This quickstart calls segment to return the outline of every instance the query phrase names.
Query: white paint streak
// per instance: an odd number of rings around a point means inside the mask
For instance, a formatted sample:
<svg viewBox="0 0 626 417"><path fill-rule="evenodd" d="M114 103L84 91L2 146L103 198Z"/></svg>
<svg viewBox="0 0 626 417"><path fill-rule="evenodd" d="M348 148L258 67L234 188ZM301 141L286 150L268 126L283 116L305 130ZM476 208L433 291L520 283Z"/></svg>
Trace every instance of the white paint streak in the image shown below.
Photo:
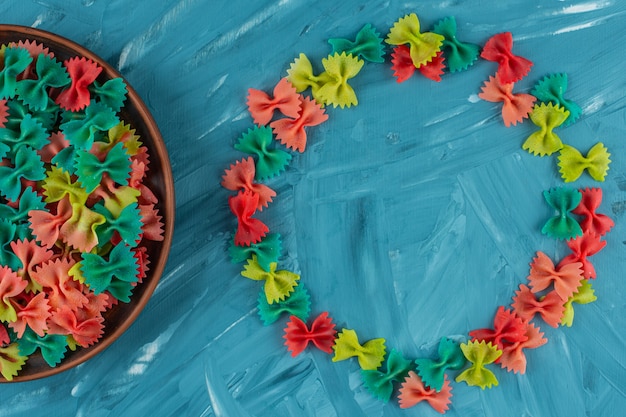
<svg viewBox="0 0 626 417"><path fill-rule="evenodd" d="M564 15L584 13L599 10L613 5L611 1L598 1L594 2L583 3L575 5L566 6L560 11L555 11L552 15L557 15L566 14Z"/></svg>

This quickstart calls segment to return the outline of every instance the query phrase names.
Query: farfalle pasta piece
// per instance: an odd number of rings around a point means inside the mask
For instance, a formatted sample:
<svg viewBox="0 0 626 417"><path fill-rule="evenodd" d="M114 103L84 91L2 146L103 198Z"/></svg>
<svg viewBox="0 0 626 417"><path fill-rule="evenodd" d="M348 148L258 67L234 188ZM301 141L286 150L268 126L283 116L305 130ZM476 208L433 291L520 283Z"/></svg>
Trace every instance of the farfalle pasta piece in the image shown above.
<svg viewBox="0 0 626 417"><path fill-rule="evenodd" d="M571 327L573 323L574 316L574 312L573 303L582 304L587 304L596 301L598 297L596 297L590 281L586 279L581 282L581 286L579 287L577 292L570 297L564 305L564 313L560 324L563 326Z"/></svg>
<svg viewBox="0 0 626 417"><path fill-rule="evenodd" d="M155 206L155 204L146 204L144 205L139 205L139 220L141 223L141 235L143 239L154 241L164 241L164 228L163 217L159 214L159 210ZM132 227L130 227L131 233L134 233Z"/></svg>
<svg viewBox="0 0 626 417"><path fill-rule="evenodd" d="M300 111L300 96L296 91L287 78L282 78L277 84L273 91L273 98L266 93L260 90L249 88L248 95L246 104L255 124L262 126L268 124L272 119L275 111L278 111L284 115L291 118L297 118Z"/></svg>
<svg viewBox="0 0 626 417"><path fill-rule="evenodd" d="M445 59L442 51L438 51L436 55L431 61L426 64L419 67L418 70L423 76L437 82L441 82L441 77L444 73L445 63L444 64Z"/></svg>
<svg viewBox="0 0 626 417"><path fill-rule="evenodd" d="M311 62L305 54L301 53L290 65L290 67L287 71L287 78L299 94L309 88L311 88L312 95L316 98L319 88L328 81L328 73L324 72L316 76L313 71L313 68Z"/></svg>
<svg viewBox="0 0 626 417"><path fill-rule="evenodd" d="M89 194L100 184L105 173L116 183L120 185L126 185L130 176L130 161L123 147L122 143L118 143L114 147L110 149L103 161L99 160L96 156L89 152L82 150L77 152L75 165L77 178Z"/></svg>
<svg viewBox="0 0 626 417"><path fill-rule="evenodd" d="M71 203L72 215L59 229L59 235L61 240L68 245L83 252L89 252L98 244L97 228L106 222L105 217L82 204L78 203Z"/></svg>
<svg viewBox="0 0 626 417"><path fill-rule="evenodd" d="M36 241L24 239L10 242L11 249L21 263L21 267L16 272L23 278L25 279L30 283L26 289L28 291L40 291L41 287L33 280L31 278L34 273L35 267L51 259L54 254L48 247L38 245Z"/></svg>
<svg viewBox="0 0 626 417"><path fill-rule="evenodd" d="M502 83L505 84L517 82L526 76L532 67L533 63L527 59L520 56L517 56L512 53L513 40L511 32L504 32L493 36L486 42L480 55L484 59L498 63L498 68L497 72Z"/></svg>
<svg viewBox="0 0 626 417"><path fill-rule="evenodd" d="M558 187L542 192L546 201L557 213L555 216L549 219L542 228L541 232L553 238L569 240L578 236L582 236L583 232L578 222L571 216L571 212L578 206L582 198L582 194L578 190L564 187Z"/></svg>
<svg viewBox="0 0 626 417"><path fill-rule="evenodd" d="M581 203L571 212L584 218L579 222L584 234L593 234L602 236L609 232L614 225L613 221L609 216L596 212L602 201L602 189L597 187L595 188L590 188L580 189L582 196Z"/></svg>
<svg viewBox="0 0 626 417"><path fill-rule="evenodd" d="M311 343L324 352L329 354L333 352L332 347L334 343L336 334L335 325L332 321L327 312L323 312L314 320L309 329L304 321L293 315L290 318L284 331L285 344L293 357L298 355L305 350L309 343Z"/></svg>
<svg viewBox="0 0 626 417"><path fill-rule="evenodd" d="M490 76L488 81L485 82L478 96L484 100L492 102L503 102L502 112L502 116L505 126L509 127L523 121L530 113L536 100L534 96L527 94L520 93L516 94L511 93L515 83L502 84L497 76Z"/></svg>
<svg viewBox="0 0 626 417"><path fill-rule="evenodd" d="M18 229L16 224L8 220L0 218L0 265L8 266L12 270L16 271L21 266L20 261L10 249L10 244L16 237L17 231Z"/></svg>
<svg viewBox="0 0 626 417"><path fill-rule="evenodd" d="M0 204L0 218L11 221L12 222L18 224L28 220L28 213L32 210L41 210L45 208L45 204L41 196L36 193L30 185L23 190L17 204L17 208L15 202L11 202L12 205L6 204Z"/></svg>
<svg viewBox="0 0 626 417"><path fill-rule="evenodd" d="M15 167L5 166L0 166L0 193L10 200L17 201L20 195L22 188L22 180L37 181L42 181L45 177L45 169L42 161L34 149L28 146L20 146L15 154L14 163Z"/></svg>
<svg viewBox="0 0 626 417"><path fill-rule="evenodd" d="M137 260L134 253L128 245L120 243L114 246L109 255L107 260L99 255L90 253L81 253L82 258L80 270L82 274L85 278L85 282L96 295L106 291L110 293L118 300L127 303L130 301L130 295L133 288L138 279L138 267Z"/></svg>
<svg viewBox="0 0 626 417"><path fill-rule="evenodd" d="M522 342L518 342L505 346L502 350L502 354L496 362L500 364L502 368L515 373L525 374L527 365L527 360L523 349L532 349L537 348L548 342L543 336L544 334L533 324L529 322L526 322L526 332L527 340Z"/></svg>
<svg viewBox="0 0 626 417"><path fill-rule="evenodd" d="M479 329L468 332L474 342L483 341L493 343L498 349L502 350L505 345L519 342L523 342L527 340L526 331L526 326L523 320L512 311L504 308L504 306L500 306L498 309L494 318L494 329Z"/></svg>
<svg viewBox="0 0 626 417"><path fill-rule="evenodd" d="M0 144L8 146L8 150L4 154L11 153L13 156L19 148L23 146L28 146L35 150L41 150L48 142L48 133L45 127L41 124L39 120L35 118L30 114L26 114L14 127L10 127L0 128Z"/></svg>
<svg viewBox="0 0 626 417"><path fill-rule="evenodd" d="M5 325L4 324L0 322L0 347L5 346L11 343L11 336L8 331Z"/></svg>
<svg viewBox="0 0 626 417"><path fill-rule="evenodd" d="M337 53L343 53L350 54L354 56L358 56L367 61L379 63L384 63L384 51L383 40L380 35L371 24L366 24L357 33L355 41L351 41L346 39L336 38L329 39L328 42L332 47L331 55Z"/></svg>
<svg viewBox="0 0 626 417"><path fill-rule="evenodd" d="M267 297L264 290L260 290L257 306L259 311L259 315L261 319L266 326L275 322L284 314L295 316L304 321L308 319L310 313L311 305L310 297L304 285L300 282L295 288L293 292L284 300L269 304L267 301Z"/></svg>
<svg viewBox="0 0 626 417"><path fill-rule="evenodd" d="M111 240L115 232L123 242L131 247L136 246L141 239L143 223L140 210L137 203L132 203L123 209L118 216L113 215L102 205L98 204L94 206L94 211L102 215L105 219L104 223L96 227L96 233L98 237L98 244L101 246Z"/></svg>
<svg viewBox="0 0 626 417"><path fill-rule="evenodd" d="M552 327L557 328L562 318L564 311L563 303L565 302L554 290L549 292L538 300L535 295L531 292L530 288L522 284L516 292L513 298L512 306L516 314L524 320L529 322L538 313L546 323Z"/></svg>
<svg viewBox="0 0 626 417"><path fill-rule="evenodd" d="M42 292L30 298L25 306L18 305L17 310L17 320L8 324L16 333L18 338L22 337L27 327L33 330L38 336L43 337L48 329L47 321L50 316L50 306L46 297L46 294Z"/></svg>
<svg viewBox="0 0 626 417"><path fill-rule="evenodd" d="M122 78L117 77L108 80L102 84L101 84L96 80L88 87L97 103L101 103L112 109L116 112L119 112L125 102L128 91L125 83Z"/></svg>
<svg viewBox="0 0 626 417"><path fill-rule="evenodd" d="M564 146L559 136L552 131L562 125L567 118L569 114L563 107L556 106L551 103L542 103L539 105L535 105L530 115L531 121L541 129L529 136L522 146L524 150L526 150L532 154L541 156L550 155L562 149Z"/></svg>
<svg viewBox="0 0 626 417"><path fill-rule="evenodd" d="M8 121L9 111L6 99L2 99L1 101L0 99L0 128L4 128L7 121Z"/></svg>
<svg viewBox="0 0 626 417"><path fill-rule="evenodd" d="M566 301L578 288L583 277L582 263L578 262L559 264L556 268L552 261L545 253L538 251L536 256L530 265L530 273L528 277L532 293L538 293L549 288L553 284L554 290L558 295L562 301Z"/></svg>
<svg viewBox="0 0 626 417"><path fill-rule="evenodd" d="M48 89L53 88L59 88L70 84L70 78L64 67L54 58L43 54L39 54L36 60L36 79L25 79L18 82L16 86L16 91L20 99L31 108L35 110L45 110L52 103L48 93Z"/></svg>
<svg viewBox="0 0 626 417"><path fill-rule="evenodd" d="M259 200L257 210L262 211L263 208L267 207L272 200L276 196L276 192L266 185L254 182L256 171L254 160L251 156L236 162L231 164L229 169L226 169L222 179L221 185L226 189L236 191L243 190L258 194Z"/></svg>
<svg viewBox="0 0 626 417"><path fill-rule="evenodd" d="M239 246L248 246L260 242L263 237L269 232L269 228L259 219L252 218L258 206L259 195L248 191L241 191L235 196L229 196L229 206L232 212L237 218L237 229L234 238L235 244Z"/></svg>
<svg viewBox="0 0 626 417"><path fill-rule="evenodd" d="M94 61L84 58L73 57L67 60L63 63L71 80L70 86L62 91L57 97L55 101L61 108L75 112L83 109L89 104L91 99L90 92L88 88L96 79L103 69Z"/></svg>
<svg viewBox="0 0 626 417"><path fill-rule="evenodd" d="M241 273L242 276L256 281L264 281L264 290L268 304L277 303L286 299L294 290L300 277L299 275L293 272L285 270L277 270L277 263L270 264L270 271L263 270L258 263L254 255L247 263Z"/></svg>
<svg viewBox="0 0 626 417"><path fill-rule="evenodd" d="M459 370L465 365L466 361L465 357L460 349L459 343L444 337L440 339L438 350L439 359L435 360L424 358L416 359L417 371L420 377L428 387L432 388L438 392L442 389L445 379L445 373L448 369Z"/></svg>
<svg viewBox="0 0 626 417"><path fill-rule="evenodd" d="M284 170L291 159L291 154L280 149L269 149L273 140L272 129L268 126L258 127L250 129L240 137L238 141L234 146L239 151L257 156L255 179L261 181L274 177Z"/></svg>
<svg viewBox="0 0 626 417"><path fill-rule="evenodd" d="M322 59L322 64L325 69L325 80L313 94L315 100L325 105L333 105L333 107L350 107L358 104L358 100L352 87L348 84L348 80L356 76L360 71L365 61L358 58L344 52L340 54L336 53L335 54Z"/></svg>
<svg viewBox="0 0 626 417"><path fill-rule="evenodd" d="M282 244L280 234L276 233L269 233L258 242L247 246L235 245L234 237L229 248L232 263L239 263L251 258L254 255L262 269L269 271L271 264L277 262L281 252Z"/></svg>
<svg viewBox="0 0 626 417"><path fill-rule="evenodd" d="M79 309L88 301L82 290L82 285L78 282L72 279L70 272L75 263L74 259L62 258L58 258L44 263L34 271L32 278L43 287L43 291L47 294L48 302L50 306L53 310L60 308L65 305L75 310Z"/></svg>
<svg viewBox="0 0 626 417"><path fill-rule="evenodd" d="M22 293L28 284L28 282L20 277L12 270L6 266L0 266L0 320L6 322L15 322L17 319L17 313L11 299Z"/></svg>
<svg viewBox="0 0 626 417"><path fill-rule="evenodd" d="M385 339L381 338L373 339L366 342L362 345L359 343L357 335L355 331L350 329L343 329L338 335L333 348L335 353L332 359L333 362L342 361L356 356L362 370L375 370L380 367L384 359L386 349L385 346Z"/></svg>
<svg viewBox="0 0 626 417"><path fill-rule="evenodd" d="M461 349L467 360L473 364L456 377L456 382L464 381L470 386L478 386L483 389L498 385L498 380L493 372L486 368L486 366L496 361L501 355L502 351L498 349L498 346L487 343L484 340L480 342L476 341L461 344Z"/></svg>
<svg viewBox="0 0 626 417"><path fill-rule="evenodd" d="M39 349L42 355L43 359L47 362L49 366L54 367L64 358L67 347L67 338L62 335L55 335L47 334L41 338L31 330L27 329L22 338L19 339L18 343L20 355L29 356Z"/></svg>
<svg viewBox="0 0 626 417"><path fill-rule="evenodd" d="M456 19L452 16L440 20L434 27L433 31L444 37L442 47L449 71L453 73L464 70L471 66L477 60L480 53L480 47L474 44L459 41L456 37L457 31Z"/></svg>
<svg viewBox="0 0 626 417"><path fill-rule="evenodd" d="M25 70L33 60L29 53L26 49L14 47L9 47L4 50L4 64L0 72L0 99L14 98L17 88L17 76Z"/></svg>
<svg viewBox="0 0 626 417"><path fill-rule="evenodd" d="M377 398L382 401L387 402L391 399L394 388L393 382L403 380L412 369L412 362L404 358L400 352L392 349L387 357L386 368L384 372L380 370L361 370L362 379L366 388Z"/></svg>
<svg viewBox="0 0 626 417"><path fill-rule="evenodd" d="M531 92L539 101L546 102L551 102L566 109L570 114L563 124L563 126L567 126L573 123L579 118L582 113L582 109L574 102L563 97L568 87L568 77L566 73L559 73L546 76L537 83Z"/></svg>
<svg viewBox="0 0 626 417"><path fill-rule="evenodd" d="M388 35L386 42L391 45L401 45L408 44L410 49L410 53L413 63L416 68L426 64L432 60L440 49L445 39L444 36L431 32L420 33L420 23L417 14L413 13L402 18L395 22Z"/></svg>
<svg viewBox="0 0 626 417"><path fill-rule="evenodd" d="M410 55L410 50L408 46L404 45L398 45L393 48L391 63L392 61L392 69L397 82L401 83L409 79L413 75L417 68L415 66Z"/></svg>
<svg viewBox="0 0 626 417"><path fill-rule="evenodd" d="M301 111L297 119L283 118L271 122L270 125L276 137L282 144L295 151L304 152L306 147L307 134L304 128L318 125L326 121L328 116L317 102L307 97L301 99Z"/></svg>
<svg viewBox="0 0 626 417"><path fill-rule="evenodd" d="M582 174L586 170L593 179L600 182L604 181L609 169L610 159L611 155L606 147L600 141L589 150L586 157L581 154L576 148L565 144L560 150L560 154L558 158L561 175L565 182L572 182L578 179Z"/></svg>
<svg viewBox="0 0 626 417"><path fill-rule="evenodd" d="M588 258L589 256L593 256L605 247L607 242L600 239L600 236L590 233L585 233L583 236L568 240L566 243L573 253L563 258L559 264L559 267L569 263L576 263L580 262L582 264L583 276L585 278L596 279L596 273L595 268Z"/></svg>
<svg viewBox="0 0 626 417"><path fill-rule="evenodd" d="M78 345L85 348L89 347L98 341L104 332L104 320L102 316L94 317L78 317L82 315L66 306L63 306L54 312L50 320L50 329L47 334L70 335Z"/></svg>
<svg viewBox="0 0 626 417"><path fill-rule="evenodd" d="M72 146L77 149L90 150L95 140L98 139L107 131L120 123L120 122L114 110L103 104L95 102L91 102L89 106L87 106L83 112L72 113L72 117L68 120L60 124L60 129Z"/></svg>
<svg viewBox="0 0 626 417"><path fill-rule="evenodd" d="M72 208L68 198L64 198L57 203L56 207L56 212L49 212L45 210L31 210L28 214L29 223L31 224L32 233L38 242L47 247L52 248L60 237L60 228L65 222L71 218L72 214Z"/></svg>
<svg viewBox="0 0 626 417"><path fill-rule="evenodd" d="M412 407L425 400L433 409L442 414L447 411L451 402L452 390L449 380L447 376L440 391L436 391L435 389L426 387L418 375L413 371L409 371L408 375L405 379L400 389L399 400L399 407L404 409Z"/></svg>
<svg viewBox="0 0 626 417"><path fill-rule="evenodd" d="M21 354L17 343L12 343L5 347L0 344L0 374L8 381L12 381L14 376L16 376L22 368L29 356Z"/></svg>

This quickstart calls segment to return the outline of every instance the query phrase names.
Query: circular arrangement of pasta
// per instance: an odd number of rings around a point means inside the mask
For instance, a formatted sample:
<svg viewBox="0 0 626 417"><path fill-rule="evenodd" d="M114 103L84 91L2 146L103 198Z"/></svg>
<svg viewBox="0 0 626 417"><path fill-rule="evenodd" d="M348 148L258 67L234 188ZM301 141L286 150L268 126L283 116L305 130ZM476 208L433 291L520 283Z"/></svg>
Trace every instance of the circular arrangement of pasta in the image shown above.
<svg viewBox="0 0 626 417"><path fill-rule="evenodd" d="M429 31L422 31L417 14L409 14L396 21L384 39L370 23L366 25L351 39L335 38L328 40L333 50L321 63L320 72L303 52L293 61L271 93L249 88L246 102L254 125L238 138L234 148L248 155L237 160L225 170L221 185L232 193L227 202L236 219L236 229L228 252L233 263L244 263L241 276L263 283L258 300L259 316L264 324L283 323L285 349L295 357L311 346L332 355L332 362L354 358L360 365L363 385L376 397L387 402L396 396L400 407L407 408L425 402L440 413L447 411L452 401L452 381L486 389L499 385L493 368L498 366L509 372L525 374L527 366L525 351L548 343L540 326L572 326L575 305L596 301L591 282L597 275L590 258L607 245L603 237L614 226L610 217L597 212L602 200L602 190L598 188L577 189L563 185L543 191L547 210L553 210L555 216L547 218L541 232L565 243L571 252L557 263L541 251L529 255L530 268L526 281L513 293L510 305L497 307L491 328L470 330L464 340L440 335L437 357L408 358L379 338L361 342L354 329L337 329L330 312L316 312L299 274L279 267L282 254L281 236L256 217L254 213L268 208L276 194L266 183L286 170L294 152L306 152L308 130L329 120L329 107L351 107L359 103L350 81L366 65L384 65L388 46L393 75L398 83L415 76L422 76L436 82L470 69L478 59L490 60L497 68L476 91L481 99L501 104L502 121L507 128L525 122L538 127L521 145L531 155L557 157L560 175L566 184L585 174L600 182L604 181L611 161L607 148L601 143L594 144L586 155L561 140L558 129L576 122L582 115L582 109L567 96L567 73L549 74L538 80L530 93L514 93L515 83L529 75L533 62L515 54L512 33L506 32L493 35L481 46L458 40L456 20L452 17L443 18Z"/></svg>

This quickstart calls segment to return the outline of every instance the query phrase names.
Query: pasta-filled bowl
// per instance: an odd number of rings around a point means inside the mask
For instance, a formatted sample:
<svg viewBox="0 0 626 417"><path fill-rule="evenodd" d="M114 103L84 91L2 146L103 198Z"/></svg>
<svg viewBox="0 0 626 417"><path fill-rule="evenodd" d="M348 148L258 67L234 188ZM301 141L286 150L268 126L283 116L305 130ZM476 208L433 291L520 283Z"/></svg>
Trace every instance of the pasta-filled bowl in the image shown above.
<svg viewBox="0 0 626 417"><path fill-rule="evenodd" d="M174 218L174 187L167 152L156 123L138 95L116 70L90 51L63 37L28 27L0 25L0 252L0 382L25 381L49 376L76 366L101 352L126 331L148 302L165 267L172 239Z"/></svg>

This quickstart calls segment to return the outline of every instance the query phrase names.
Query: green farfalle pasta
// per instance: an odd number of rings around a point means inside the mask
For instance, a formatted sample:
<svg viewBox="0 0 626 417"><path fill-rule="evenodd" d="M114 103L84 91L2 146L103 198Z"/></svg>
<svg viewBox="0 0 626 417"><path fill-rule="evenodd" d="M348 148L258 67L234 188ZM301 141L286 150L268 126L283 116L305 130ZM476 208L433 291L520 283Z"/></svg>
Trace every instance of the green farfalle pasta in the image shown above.
<svg viewBox="0 0 626 417"><path fill-rule="evenodd" d="M138 281L137 273L138 269L137 260L130 246L120 243L113 247L107 259L105 259L99 255L90 253L82 253L82 258L80 271L85 280L85 282L96 295L106 291L110 292L117 299L123 302L129 302L133 284Z"/></svg>
<svg viewBox="0 0 626 417"><path fill-rule="evenodd" d="M25 70L32 61L30 54L26 49L20 48L9 47L4 50L4 65L0 73L0 99L6 99L15 97L17 86L17 76Z"/></svg>
<svg viewBox="0 0 626 417"><path fill-rule="evenodd" d="M333 349L335 353L332 359L333 362L341 361L353 357L357 358L359 365L363 370L375 370L380 367L384 359L386 350L385 343L385 339L381 338L373 339L366 342L362 345L359 343L357 335L355 331L350 329L343 329L337 336Z"/></svg>
<svg viewBox="0 0 626 417"><path fill-rule="evenodd" d="M576 219L571 216L571 212L578 206L582 198L582 194L577 189L564 187L550 189L543 192L544 197L549 206L555 210L557 214L546 222L541 231L548 236L558 239L568 240L583 235L583 232L579 223Z"/></svg>
<svg viewBox="0 0 626 417"><path fill-rule="evenodd" d="M64 66L58 61L52 57L45 54L39 54L35 64L35 70L37 75L37 79L25 79L18 82L16 88L19 99L31 108L35 110L45 110L50 104L55 105L49 97L48 92L49 88L59 88L70 84L71 80Z"/></svg>
<svg viewBox="0 0 626 417"><path fill-rule="evenodd" d="M45 169L42 160L35 150L29 146L20 146L17 150L13 162L15 167L7 166L0 166L0 194L13 201L17 201L19 197L22 187L22 179L33 181L39 181L45 179Z"/></svg>
<svg viewBox="0 0 626 417"><path fill-rule="evenodd" d="M259 182L273 177L284 171L287 165L292 158L291 154L280 149L271 148L273 141L272 129L268 126L261 127L257 126L250 129L240 137L238 141L234 146L237 150L253 155L257 155L257 159L255 163L256 170L255 179Z"/></svg>
<svg viewBox="0 0 626 417"><path fill-rule="evenodd" d="M310 314L311 306L310 296L303 284L300 282L286 300L271 304L267 302L267 298L264 290L260 291L257 304L260 318L266 326L275 322L284 314L296 316L303 321L306 322Z"/></svg>
<svg viewBox="0 0 626 417"><path fill-rule="evenodd" d="M440 20L434 27L433 31L444 37L442 48L448 69L451 73L465 70L476 62L480 53L480 47L474 44L459 41L456 37L457 31L457 24L455 18L452 16Z"/></svg>
<svg viewBox="0 0 626 417"><path fill-rule="evenodd" d="M564 305L565 309L561 321L561 325L564 326L571 327L574 319L574 310L573 303L582 304L587 304L596 301L597 298L592 287L591 281L588 279L581 280L581 285L573 295L568 299Z"/></svg>
<svg viewBox="0 0 626 417"><path fill-rule="evenodd" d="M1 143L9 147L11 153L15 153L20 146L29 146L37 151L49 143L48 139L49 133L40 122L31 115L27 114L19 121L19 125L11 128L0 128L0 143Z"/></svg>
<svg viewBox="0 0 626 417"><path fill-rule="evenodd" d="M599 142L590 149L586 157L585 157L574 147L568 145L564 145L558 158L561 175L565 182L572 182L578 179L586 169L591 177L597 181L603 182L609 169L610 159L610 154L604 144Z"/></svg>
<svg viewBox="0 0 626 417"><path fill-rule="evenodd" d="M566 73L559 73L546 76L537 83L530 93L540 101L546 103L552 103L563 108L570 113L563 123L563 126L567 126L575 122L582 115L582 109L574 102L565 98L564 95L568 87L568 77Z"/></svg>
<svg viewBox="0 0 626 417"><path fill-rule="evenodd" d="M445 337L440 339L438 350L439 357L437 360L425 359L416 359L415 362L417 366L417 373L426 385L434 389L438 392L441 391L445 381L445 373L447 369L459 370L465 365L466 359L458 343Z"/></svg>
<svg viewBox="0 0 626 417"><path fill-rule="evenodd" d="M540 105L535 105L530 115L530 118L534 124L540 128L540 129L529 136L522 146L524 150L526 150L532 154L541 156L550 155L564 147L560 137L553 132L554 129L562 125L569 115L569 112L564 108L557 105L541 103Z"/></svg>
<svg viewBox="0 0 626 417"><path fill-rule="evenodd" d="M67 339L66 335L48 334L42 337L38 336L34 331L27 327L22 337L18 341L19 353L23 356L29 356L39 349L44 360L52 367L56 366L64 358L67 347Z"/></svg>
<svg viewBox="0 0 626 417"><path fill-rule="evenodd" d="M396 350L392 349L389 354L387 359L385 372L378 370L361 370L361 375L365 386L374 396L382 401L387 402L391 399L394 388L393 383L404 379L413 368L412 362L406 359Z"/></svg>
<svg viewBox="0 0 626 417"><path fill-rule="evenodd" d="M142 228L142 224L140 210L137 203L132 203L124 208L117 217L114 215L101 204L96 204L93 209L105 218L105 222L96 228L96 232L100 246L110 241L114 232L117 232L123 242L131 247L135 247L141 238Z"/></svg>
<svg viewBox="0 0 626 417"><path fill-rule="evenodd" d="M364 61L343 52L340 54L336 53L321 60L326 74L326 81L313 93L313 97L320 103L327 105L333 105L333 107L350 107L358 104L358 100L352 87L349 85L348 80L356 76L360 71L363 66Z"/></svg>
<svg viewBox="0 0 626 417"><path fill-rule="evenodd" d="M64 148L57 153L51 160L52 164L57 167L72 175L75 175L76 171L75 163L78 152L74 146L70 145L68 147Z"/></svg>
<svg viewBox="0 0 626 417"><path fill-rule="evenodd" d="M89 88L90 92L97 102L101 103L111 108L118 113L123 106L128 92L126 85L122 78L113 78L101 84L97 80L92 83Z"/></svg>
<svg viewBox="0 0 626 417"><path fill-rule="evenodd" d="M78 150L75 162L76 173L78 180L89 193L93 192L100 184L105 173L115 182L120 185L127 184L131 169L130 160L124 148L122 143L118 143L112 147L106 155L104 161L100 161L96 156L89 152L84 150Z"/></svg>
<svg viewBox="0 0 626 417"><path fill-rule="evenodd" d="M64 112L64 115L71 113L70 119L60 124L60 129L72 146L78 149L89 150L95 141L100 139L105 132L117 125L120 122L114 110L103 104L92 101L89 106L87 106L83 112Z"/></svg>
<svg viewBox="0 0 626 417"><path fill-rule="evenodd" d="M58 106L49 106L44 110L40 110L30 109L27 105L16 99L7 99L8 115L5 125L6 128L15 130L19 130L21 122L26 116L30 116L40 124L48 132L52 130L57 119L59 111Z"/></svg>
<svg viewBox="0 0 626 417"><path fill-rule="evenodd" d="M383 39L371 24L365 24L357 34L355 41L339 38L332 38L327 41L332 47L331 55L344 52L371 62L380 63L384 63L384 50Z"/></svg>
<svg viewBox="0 0 626 417"><path fill-rule="evenodd" d="M41 196L38 195L31 187L27 187L21 194L17 208L4 204L0 204L0 218L16 223L26 221L28 220L28 212L32 210L44 210L45 204Z"/></svg>
<svg viewBox="0 0 626 417"><path fill-rule="evenodd" d="M402 18L395 22L388 35L386 42L392 45L401 45L408 44L410 49L410 56L415 67L418 68L430 62L437 54L440 50L445 38L439 34L431 32L420 33L420 23L417 14L413 13Z"/></svg>
<svg viewBox="0 0 626 417"><path fill-rule="evenodd" d="M464 355L472 365L456 377L456 382L465 382L470 386L478 386L483 389L498 385L498 380L493 372L486 368L486 365L492 364L502 355L502 351L498 349L497 345L492 345L491 341L487 344L484 340L479 342L477 341L460 344L460 347Z"/></svg>
<svg viewBox="0 0 626 417"><path fill-rule="evenodd" d="M229 254L233 263L238 263L243 262L255 255L258 263L263 270L268 271L270 270L270 265L277 262L281 252L282 244L280 234L276 233L269 233L258 243L247 246L241 246L235 245L233 238L229 247Z"/></svg>
<svg viewBox="0 0 626 417"><path fill-rule="evenodd" d="M8 266L11 270L15 271L20 268L21 264L20 260L16 256L10 248L10 243L17 238L17 225L9 220L0 218L0 266Z"/></svg>
<svg viewBox="0 0 626 417"><path fill-rule="evenodd" d="M270 271L263 270L258 263L255 255L247 261L241 274L242 276L257 281L264 281L264 290L268 304L277 303L286 299L294 290L300 277L299 275L293 272L285 270L276 270L278 263L270 263Z"/></svg>
<svg viewBox="0 0 626 417"><path fill-rule="evenodd" d="M7 381L12 381L14 376L16 376L23 366L28 358L28 357L20 353L18 343L14 342L5 347L0 346L0 373Z"/></svg>

